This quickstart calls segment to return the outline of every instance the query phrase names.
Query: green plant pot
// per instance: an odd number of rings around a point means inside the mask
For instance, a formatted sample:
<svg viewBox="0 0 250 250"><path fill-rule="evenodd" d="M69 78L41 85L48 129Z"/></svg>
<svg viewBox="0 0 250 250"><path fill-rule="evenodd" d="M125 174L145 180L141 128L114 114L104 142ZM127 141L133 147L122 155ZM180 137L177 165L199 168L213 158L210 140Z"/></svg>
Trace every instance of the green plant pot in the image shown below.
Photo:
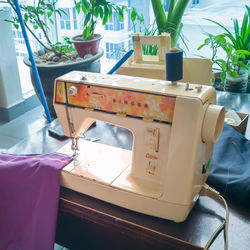
<svg viewBox="0 0 250 250"><path fill-rule="evenodd" d="M221 81L220 74L222 72L215 71L214 73L213 71L214 78L212 80L212 85L215 89L220 91L224 91L224 82Z"/></svg>
<svg viewBox="0 0 250 250"><path fill-rule="evenodd" d="M57 63L49 65L47 64L37 64L37 67L40 78L46 99L52 118L57 118L56 113L54 109L53 102L54 84L54 80L58 77L72 71L80 71L93 72L100 73L100 59L104 52L102 48L100 48L97 54L91 57L77 61L73 62L67 62L59 64ZM39 94L38 90L33 72L30 61L29 61L28 57L24 57L24 62L30 69L30 73L32 84L37 95L41 102L40 92Z"/></svg>
<svg viewBox="0 0 250 250"><path fill-rule="evenodd" d="M241 93L246 93L248 85L248 72L244 72L237 77L233 77L226 73L225 86L225 91Z"/></svg>
<svg viewBox="0 0 250 250"><path fill-rule="evenodd" d="M248 76L248 82L247 89L247 93L250 93L250 73Z"/></svg>

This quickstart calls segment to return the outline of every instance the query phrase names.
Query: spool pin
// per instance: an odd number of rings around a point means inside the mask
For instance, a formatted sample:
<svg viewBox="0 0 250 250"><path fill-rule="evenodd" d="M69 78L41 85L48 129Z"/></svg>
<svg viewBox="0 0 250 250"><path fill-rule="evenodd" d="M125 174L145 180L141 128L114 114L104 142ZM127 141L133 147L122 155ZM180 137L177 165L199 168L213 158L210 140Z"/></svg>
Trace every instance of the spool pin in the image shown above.
<svg viewBox="0 0 250 250"><path fill-rule="evenodd" d="M177 85L177 81L182 79L183 75L183 53L182 51L177 49L178 48L171 48L170 50L166 52L166 80L172 81L171 82L173 86L175 86Z"/></svg>

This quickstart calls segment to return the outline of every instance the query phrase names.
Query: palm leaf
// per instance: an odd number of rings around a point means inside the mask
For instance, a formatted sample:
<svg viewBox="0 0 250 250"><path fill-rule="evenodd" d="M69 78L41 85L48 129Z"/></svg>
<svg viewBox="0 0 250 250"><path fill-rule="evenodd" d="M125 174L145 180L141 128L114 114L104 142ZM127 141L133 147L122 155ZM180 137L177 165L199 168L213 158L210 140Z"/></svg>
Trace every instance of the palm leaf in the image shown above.
<svg viewBox="0 0 250 250"><path fill-rule="evenodd" d="M240 38L239 26L238 21L237 19L233 19L234 31L235 35L235 39L236 43L234 44L236 49L239 49L243 45Z"/></svg>
<svg viewBox="0 0 250 250"><path fill-rule="evenodd" d="M171 18L171 17L175 2L175 0L170 0L168 11L167 21L168 20Z"/></svg>
<svg viewBox="0 0 250 250"><path fill-rule="evenodd" d="M244 15L244 17L242 23L240 34L240 35L242 38L245 43L245 41L246 40L248 33L247 35L248 23L248 12L246 11Z"/></svg>
<svg viewBox="0 0 250 250"><path fill-rule="evenodd" d="M247 50L250 50L250 32L246 40Z"/></svg>
<svg viewBox="0 0 250 250"><path fill-rule="evenodd" d="M219 23L210 19L205 18L205 20L209 21L213 23L214 23L219 26L227 32L227 33L224 34L231 40L234 45L236 44L236 41L232 33L225 27Z"/></svg>

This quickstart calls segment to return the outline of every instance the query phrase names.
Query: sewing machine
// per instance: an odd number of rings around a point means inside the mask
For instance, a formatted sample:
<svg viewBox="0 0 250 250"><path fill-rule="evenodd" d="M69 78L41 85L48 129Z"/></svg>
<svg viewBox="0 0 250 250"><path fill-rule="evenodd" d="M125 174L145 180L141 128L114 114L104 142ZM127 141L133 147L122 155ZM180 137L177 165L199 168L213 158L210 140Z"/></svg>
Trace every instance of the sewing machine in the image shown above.
<svg viewBox="0 0 250 250"><path fill-rule="evenodd" d="M65 135L72 138L72 143L62 148L60 152L70 154L74 153L75 160L62 170L62 186L135 211L179 222L184 221L198 198L201 187L206 181L211 164L211 157L214 142L219 138L223 125L225 112L223 107L216 105L216 93L213 87L184 83L172 83L168 81L119 75L109 75L94 73L74 71L55 79L54 104L57 115ZM132 151L92 142L79 138L91 125L97 119L118 126L126 128L133 133L133 144Z"/></svg>

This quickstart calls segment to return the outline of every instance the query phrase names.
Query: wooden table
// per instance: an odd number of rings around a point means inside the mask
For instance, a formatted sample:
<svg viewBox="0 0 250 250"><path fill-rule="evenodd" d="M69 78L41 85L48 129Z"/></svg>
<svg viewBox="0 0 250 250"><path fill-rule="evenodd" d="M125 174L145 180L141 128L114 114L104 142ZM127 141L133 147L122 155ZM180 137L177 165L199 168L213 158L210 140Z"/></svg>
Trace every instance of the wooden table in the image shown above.
<svg viewBox="0 0 250 250"><path fill-rule="evenodd" d="M65 188L61 188L57 227L56 242L71 249L172 249L202 249L211 235L220 224L225 213L223 207L216 202L209 198L201 197L193 208L186 221L182 223L178 223L145 215L122 208L73 191ZM230 211L229 234L229 249L236 249L245 250L250 249L250 211L240 207L231 201L228 201ZM68 142L68 140L60 141L48 135L48 125L30 138L21 142L9 150L8 153L22 154L35 153L48 153L56 151ZM128 149L131 149L132 136L127 130L100 122L96 126L86 133L88 137L101 137L100 143L104 143ZM250 94L241 95L224 92L218 92L218 103L226 106L227 109L233 108L242 112L250 112ZM224 249L223 233L221 233L210 249ZM247 132L247 137L250 138L250 125L248 125Z"/></svg>

